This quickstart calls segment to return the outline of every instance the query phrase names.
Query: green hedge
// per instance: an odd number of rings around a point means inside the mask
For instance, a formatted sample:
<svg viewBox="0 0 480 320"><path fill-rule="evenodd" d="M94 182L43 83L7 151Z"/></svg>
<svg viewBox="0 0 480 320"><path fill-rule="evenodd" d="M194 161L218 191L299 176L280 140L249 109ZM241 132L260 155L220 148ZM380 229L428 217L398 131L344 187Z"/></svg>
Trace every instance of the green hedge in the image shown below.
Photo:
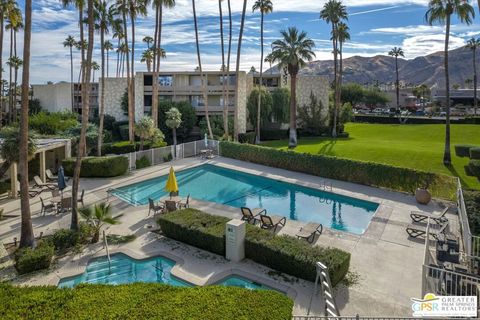
<svg viewBox="0 0 480 320"><path fill-rule="evenodd" d="M256 133L254 132L247 132L249 133L239 134L239 141L240 143L244 143L255 144Z"/></svg>
<svg viewBox="0 0 480 320"><path fill-rule="evenodd" d="M265 320L269 319L290 320L292 317L293 301L284 295L273 290L249 290L231 287L215 286L184 288L152 283L137 283L125 285L81 285L73 289L61 289L52 286L44 287L17 287L6 284L0 284L0 314L2 319L118 319L126 320L149 319L171 319L175 320L186 319L254 319Z"/></svg>
<svg viewBox="0 0 480 320"><path fill-rule="evenodd" d="M136 169L141 169L146 168L151 166L151 163L149 159L145 156L144 156L141 158L136 160Z"/></svg>
<svg viewBox="0 0 480 320"><path fill-rule="evenodd" d="M444 175L425 172L412 169L391 166L383 164L359 161L335 157L278 150L271 148L248 145L222 141L220 145L220 152L222 156L269 166L318 176L333 179L351 182L376 187L380 187L398 191L414 193L417 188L430 184L429 189L435 198L455 199L456 181L453 177Z"/></svg>
<svg viewBox="0 0 480 320"><path fill-rule="evenodd" d="M121 155L134 152L139 151L140 147L140 142L131 143L127 141L120 142L104 144L102 148L102 154L106 155L109 154ZM155 144L149 143L151 142L145 141L143 150L148 150L154 148L159 148L167 146L167 142L160 142Z"/></svg>
<svg viewBox="0 0 480 320"><path fill-rule="evenodd" d="M480 191L464 191L464 198L469 222L471 231L473 235L480 236Z"/></svg>
<svg viewBox="0 0 480 320"><path fill-rule="evenodd" d="M470 149L470 153L469 155L471 159L480 160L480 147L473 147Z"/></svg>
<svg viewBox="0 0 480 320"><path fill-rule="evenodd" d="M257 226L247 225L247 231L245 249L246 257L258 263L287 274L311 281L315 280L316 272L315 263L319 260L328 266L332 284L335 285L343 279L348 272L350 261L350 254L339 249L314 246L309 245L306 241L287 236L277 236L272 232L258 228ZM168 237L220 255L225 255L225 225L231 219L212 215L193 209L188 209L161 216L158 221L163 233Z"/></svg>
<svg viewBox="0 0 480 320"><path fill-rule="evenodd" d="M288 130L278 129L261 129L261 140L263 141L278 140L287 139L288 137L289 132Z"/></svg>
<svg viewBox="0 0 480 320"><path fill-rule="evenodd" d="M480 160L473 159L469 161L468 166L468 171L469 175L474 176L480 178Z"/></svg>
<svg viewBox="0 0 480 320"><path fill-rule="evenodd" d="M470 149L476 147L472 145L455 145L455 152L458 157L469 157L470 155Z"/></svg>
<svg viewBox="0 0 480 320"><path fill-rule="evenodd" d="M24 274L32 272L49 268L54 254L54 246L47 241L43 241L38 243L37 247L34 249L29 248L19 249L15 252L15 266L19 274ZM0 315L2 314L0 311Z"/></svg>
<svg viewBox="0 0 480 320"><path fill-rule="evenodd" d="M128 159L123 156L112 156L108 157L88 157L83 159L82 162L80 176L83 177L113 177L120 176L126 173L128 168ZM73 176L73 174L76 158L71 158L61 161L65 171L66 176Z"/></svg>

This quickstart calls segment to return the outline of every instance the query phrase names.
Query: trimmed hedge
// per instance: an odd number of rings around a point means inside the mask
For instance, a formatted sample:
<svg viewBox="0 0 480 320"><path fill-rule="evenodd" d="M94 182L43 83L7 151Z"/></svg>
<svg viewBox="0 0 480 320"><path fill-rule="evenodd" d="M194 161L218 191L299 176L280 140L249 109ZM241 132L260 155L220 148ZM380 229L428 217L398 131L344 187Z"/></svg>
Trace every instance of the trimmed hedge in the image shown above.
<svg viewBox="0 0 480 320"><path fill-rule="evenodd" d="M473 235L480 236L480 191L464 191L464 198L469 222L471 231Z"/></svg>
<svg viewBox="0 0 480 320"><path fill-rule="evenodd" d="M15 266L19 274L24 274L32 272L49 268L54 254L54 246L46 241L39 242L35 249L27 248L19 249L15 252Z"/></svg>
<svg viewBox="0 0 480 320"><path fill-rule="evenodd" d="M361 184L376 187L380 187L403 192L414 193L417 188L429 185L429 189L435 198L455 199L456 181L453 177L406 168L391 166L384 164L360 161L334 157L278 150L272 148L248 145L222 141L220 145L220 152L222 156L269 166L318 176L333 179Z"/></svg>
<svg viewBox="0 0 480 320"><path fill-rule="evenodd" d="M472 145L455 145L455 152L458 157L469 157L470 155L470 149L476 147Z"/></svg>
<svg viewBox="0 0 480 320"><path fill-rule="evenodd" d="M18 287L6 284L0 284L0 314L2 319L119 319L127 320L148 319L182 320L187 319L252 319L267 320L271 319L288 320L292 318L293 301L286 296L273 290L250 290L232 287L216 286L185 288L153 283L136 283L125 285L80 285L73 289L61 289L51 286L45 287Z"/></svg>
<svg viewBox="0 0 480 320"><path fill-rule="evenodd" d="M239 134L239 141L240 143L244 143L255 144L256 133L254 132L247 132L249 133Z"/></svg>
<svg viewBox="0 0 480 320"><path fill-rule="evenodd" d="M469 155L471 159L480 160L480 147L473 147L470 149L470 153Z"/></svg>
<svg viewBox="0 0 480 320"><path fill-rule="evenodd" d="M80 176L83 177L115 177L123 175L127 172L128 166L128 159L123 156L111 156L109 157L87 157L82 160ZM62 161L66 176L73 176L73 174L76 158L70 158Z"/></svg>
<svg viewBox="0 0 480 320"><path fill-rule="evenodd" d="M279 140L287 139L288 138L289 130L275 129L261 129L261 139L262 141Z"/></svg>
<svg viewBox="0 0 480 320"><path fill-rule="evenodd" d="M136 170L146 168L151 166L150 159L145 156L144 156L141 158L136 160Z"/></svg>
<svg viewBox="0 0 480 320"><path fill-rule="evenodd" d="M139 151L140 147L140 142L131 143L128 141L118 142L114 143L104 144L102 148L102 154L107 155L105 154L110 154L121 155L134 152ZM167 142L162 142L154 144L150 143L151 142L145 141L143 150L148 150L154 148L159 148L167 146Z"/></svg>
<svg viewBox="0 0 480 320"><path fill-rule="evenodd" d="M315 281L316 273L315 263L319 260L328 266L332 284L336 285L344 278L348 271L350 262L350 253L334 248L326 248L310 245L306 242L289 236L277 236L273 233L248 224L245 245L245 253L247 258L281 272L310 281ZM231 219L212 215L193 209L187 209L161 216L158 221L163 233L168 237L217 254L225 256L225 225Z"/></svg>
<svg viewBox="0 0 480 320"><path fill-rule="evenodd" d="M473 159L469 161L468 166L468 173L472 176L474 176L480 178L480 160Z"/></svg>

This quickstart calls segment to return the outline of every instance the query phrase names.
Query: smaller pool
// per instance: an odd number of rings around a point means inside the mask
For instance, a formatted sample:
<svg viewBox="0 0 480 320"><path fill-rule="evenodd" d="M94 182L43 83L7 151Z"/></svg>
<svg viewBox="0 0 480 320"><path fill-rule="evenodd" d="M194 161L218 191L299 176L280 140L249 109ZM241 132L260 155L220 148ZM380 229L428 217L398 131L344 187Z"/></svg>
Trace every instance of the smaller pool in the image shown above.
<svg viewBox="0 0 480 320"><path fill-rule="evenodd" d="M240 276L234 275L225 278L216 283L216 285L227 286L231 286L243 288L251 290L277 290L262 284L253 281Z"/></svg>

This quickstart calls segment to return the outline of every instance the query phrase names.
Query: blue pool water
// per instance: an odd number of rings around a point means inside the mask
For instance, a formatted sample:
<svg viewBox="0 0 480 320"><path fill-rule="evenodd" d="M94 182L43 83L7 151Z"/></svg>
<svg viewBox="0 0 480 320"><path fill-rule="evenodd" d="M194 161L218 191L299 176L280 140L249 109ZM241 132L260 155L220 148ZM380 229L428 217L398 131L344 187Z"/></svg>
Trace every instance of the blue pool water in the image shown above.
<svg viewBox="0 0 480 320"><path fill-rule="evenodd" d="M377 203L357 199L332 193L274 180L260 176L253 175L212 165L204 165L197 167L176 172L181 197L185 197L189 194L195 199L223 204L239 208L243 206L254 208L265 208L268 214L280 215L292 220L298 220L304 222L317 222L331 228L357 234L363 234L368 226L373 215L378 207ZM116 189L112 193L118 197L134 205L144 205L148 203L148 197L157 200L167 195L164 189L168 175L152 179Z"/></svg>
<svg viewBox="0 0 480 320"><path fill-rule="evenodd" d="M216 285L228 286L232 286L237 287L253 290L276 290L272 288L262 284L252 281L243 277L235 275L232 275L216 283Z"/></svg>

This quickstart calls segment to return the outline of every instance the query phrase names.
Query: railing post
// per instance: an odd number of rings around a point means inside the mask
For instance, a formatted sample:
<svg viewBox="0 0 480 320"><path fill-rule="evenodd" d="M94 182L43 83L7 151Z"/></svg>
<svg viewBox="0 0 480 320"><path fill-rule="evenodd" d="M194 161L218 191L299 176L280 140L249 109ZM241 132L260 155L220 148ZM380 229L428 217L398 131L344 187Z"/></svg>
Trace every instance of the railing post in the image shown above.
<svg viewBox="0 0 480 320"><path fill-rule="evenodd" d="M151 152L151 164L152 166L155 165L154 160L154 150L152 147Z"/></svg>
<svg viewBox="0 0 480 320"><path fill-rule="evenodd" d="M196 157L197 156L196 145L197 144L196 141L193 142L194 146L194 157Z"/></svg>

